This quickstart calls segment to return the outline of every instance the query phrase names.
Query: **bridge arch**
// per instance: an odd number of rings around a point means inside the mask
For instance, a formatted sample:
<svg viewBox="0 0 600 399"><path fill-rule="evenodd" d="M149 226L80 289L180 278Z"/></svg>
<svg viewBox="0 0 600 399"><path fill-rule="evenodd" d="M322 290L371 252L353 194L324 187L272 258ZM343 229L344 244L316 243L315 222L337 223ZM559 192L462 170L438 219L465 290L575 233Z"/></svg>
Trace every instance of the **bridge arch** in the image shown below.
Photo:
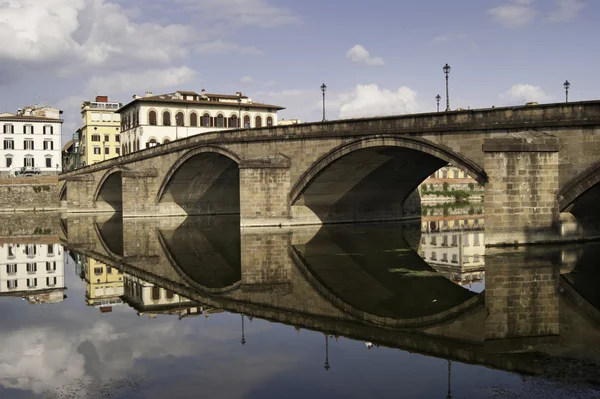
<svg viewBox="0 0 600 399"><path fill-rule="evenodd" d="M125 167L119 166L108 170L104 175L103 175L98 184L93 198L98 207L101 203L106 203L109 207L118 212L122 211L122 173L128 169Z"/></svg>
<svg viewBox="0 0 600 399"><path fill-rule="evenodd" d="M161 206L175 205L181 208L187 215L218 214L238 214L240 193L239 184L239 169L240 157L229 150L218 146L201 146L187 152L173 164L160 186L156 198L157 203Z"/></svg>
<svg viewBox="0 0 600 399"><path fill-rule="evenodd" d="M67 188L67 184L63 184L60 190L59 195L59 201L67 201L67 194L68 196Z"/></svg>
<svg viewBox="0 0 600 399"><path fill-rule="evenodd" d="M557 199L560 212L570 212L576 219L579 225L585 231L596 234L600 229L600 216L598 216L598 205L600 201L600 161L589 168L563 186L557 195Z"/></svg>
<svg viewBox="0 0 600 399"><path fill-rule="evenodd" d="M400 137L393 135L372 136L342 144L321 157L310 166L297 180L290 191L290 204L298 209L303 206L309 209L323 222L336 221L350 221L392 219L421 213L415 197L407 202L407 208L403 209L405 201L424 179L443 166L450 163L462 169L482 184L486 183L487 177L482 167L447 147L418 137ZM407 212L409 201L412 210Z"/></svg>

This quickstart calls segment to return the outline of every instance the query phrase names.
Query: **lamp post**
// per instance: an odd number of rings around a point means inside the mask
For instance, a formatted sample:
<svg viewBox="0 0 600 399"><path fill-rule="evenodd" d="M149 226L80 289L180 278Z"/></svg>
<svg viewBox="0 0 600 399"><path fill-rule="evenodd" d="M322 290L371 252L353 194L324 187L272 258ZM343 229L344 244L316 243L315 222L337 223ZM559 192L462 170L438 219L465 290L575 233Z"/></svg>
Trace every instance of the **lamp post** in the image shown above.
<svg viewBox="0 0 600 399"><path fill-rule="evenodd" d="M452 399L451 390L451 360L448 360L448 386L447 399Z"/></svg>
<svg viewBox="0 0 600 399"><path fill-rule="evenodd" d="M439 108L441 97L439 94L434 98L436 98L437 106L437 112L439 112Z"/></svg>
<svg viewBox="0 0 600 399"><path fill-rule="evenodd" d="M324 82L321 86L323 101L323 114L322 121L324 121L326 120L325 105L325 94L327 87Z"/></svg>
<svg viewBox="0 0 600 399"><path fill-rule="evenodd" d="M242 126L241 123L241 105L242 101L241 96L239 96L237 102L238 100L238 108L239 106L238 113L238 128Z"/></svg>
<svg viewBox="0 0 600 399"><path fill-rule="evenodd" d="M324 367L324 368L327 372L330 368L330 365L328 359L328 336L329 335L325 334L326 342L326 357Z"/></svg>
<svg viewBox="0 0 600 399"><path fill-rule="evenodd" d="M568 94L570 86L570 82L567 80L566 80L563 85L565 89L566 101L567 103L568 101Z"/></svg>
<svg viewBox="0 0 600 399"><path fill-rule="evenodd" d="M245 315L241 314L242 324L242 335L241 344L244 345L245 345L246 342L244 334L244 316Z"/></svg>
<svg viewBox="0 0 600 399"><path fill-rule="evenodd" d="M446 84L446 111L450 111L449 92L449 75L451 68L447 63L446 63L444 67L443 68L444 74L445 72Z"/></svg>

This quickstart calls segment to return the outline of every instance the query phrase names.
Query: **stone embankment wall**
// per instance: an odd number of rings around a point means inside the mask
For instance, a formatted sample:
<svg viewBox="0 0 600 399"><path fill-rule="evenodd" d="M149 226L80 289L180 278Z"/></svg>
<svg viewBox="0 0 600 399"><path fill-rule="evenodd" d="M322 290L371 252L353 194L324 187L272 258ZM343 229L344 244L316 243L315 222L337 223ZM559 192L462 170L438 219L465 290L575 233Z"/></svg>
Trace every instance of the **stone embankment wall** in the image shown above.
<svg viewBox="0 0 600 399"><path fill-rule="evenodd" d="M46 176L42 177L9 178L0 179L0 212L49 211L56 211L60 210L58 188L58 180L57 176Z"/></svg>

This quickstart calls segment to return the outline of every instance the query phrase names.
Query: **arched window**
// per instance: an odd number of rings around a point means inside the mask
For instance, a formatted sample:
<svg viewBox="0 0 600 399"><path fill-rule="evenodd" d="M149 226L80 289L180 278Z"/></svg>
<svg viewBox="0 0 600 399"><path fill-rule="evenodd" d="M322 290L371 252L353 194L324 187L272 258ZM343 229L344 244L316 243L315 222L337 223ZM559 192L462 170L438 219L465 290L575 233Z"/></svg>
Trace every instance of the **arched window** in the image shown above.
<svg viewBox="0 0 600 399"><path fill-rule="evenodd" d="M154 286L152 288L152 300L158 301L159 299L160 301L160 287Z"/></svg>
<svg viewBox="0 0 600 399"><path fill-rule="evenodd" d="M170 140L166 138L165 138L163 142L163 144L167 144L170 143Z"/></svg>
<svg viewBox="0 0 600 399"><path fill-rule="evenodd" d="M224 116L221 114L220 113L217 117L217 127L223 128L224 126Z"/></svg>
<svg viewBox="0 0 600 399"><path fill-rule="evenodd" d="M246 115L245 117L244 115L244 128L249 128L251 127L250 122L250 116Z"/></svg>
<svg viewBox="0 0 600 399"><path fill-rule="evenodd" d="M157 125L157 115L155 111L153 110L152 109L149 113L149 125L153 125L153 126Z"/></svg>
<svg viewBox="0 0 600 399"><path fill-rule="evenodd" d="M174 293L172 291L168 290L166 290L166 298L170 300L174 298Z"/></svg>
<svg viewBox="0 0 600 399"><path fill-rule="evenodd" d="M201 125L203 127L209 127L210 125L210 115L207 113L206 113L202 116Z"/></svg>
<svg viewBox="0 0 600 399"><path fill-rule="evenodd" d="M158 144L156 140L156 139L152 138L154 139L150 139L146 144L146 148L151 148L157 146Z"/></svg>
<svg viewBox="0 0 600 399"><path fill-rule="evenodd" d="M255 127L258 128L262 127L262 119L258 114L255 119Z"/></svg>
<svg viewBox="0 0 600 399"><path fill-rule="evenodd" d="M170 126L171 124L170 114L168 111L164 111L163 114L163 125L166 126Z"/></svg>
<svg viewBox="0 0 600 399"><path fill-rule="evenodd" d="M267 126L269 127L273 126L273 118L270 116L268 116L267 119Z"/></svg>
<svg viewBox="0 0 600 399"><path fill-rule="evenodd" d="M190 126L195 127L199 126L198 125L198 118L197 114L193 112L190 116Z"/></svg>
<svg viewBox="0 0 600 399"><path fill-rule="evenodd" d="M232 128L238 128L238 119L236 115L232 115L229 121L229 127Z"/></svg>
<svg viewBox="0 0 600 399"><path fill-rule="evenodd" d="M176 115L176 125L179 126L184 126L184 116L182 112L178 112Z"/></svg>

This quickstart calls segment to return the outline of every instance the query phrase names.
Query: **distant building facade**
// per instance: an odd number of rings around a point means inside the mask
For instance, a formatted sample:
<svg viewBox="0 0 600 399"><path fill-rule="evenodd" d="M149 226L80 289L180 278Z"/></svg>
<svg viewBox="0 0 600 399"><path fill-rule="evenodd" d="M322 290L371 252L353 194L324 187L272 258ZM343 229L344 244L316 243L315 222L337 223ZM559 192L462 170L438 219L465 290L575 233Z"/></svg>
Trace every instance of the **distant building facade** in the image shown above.
<svg viewBox="0 0 600 399"><path fill-rule="evenodd" d="M30 106L19 110L16 114L0 113L0 139L2 143L0 149L0 175L6 176L27 173L56 174L60 172L62 163L61 154L61 130L63 121L60 117L62 111L49 107Z"/></svg>
<svg viewBox="0 0 600 399"><path fill-rule="evenodd" d="M238 92L234 95L218 94L208 94L203 89L201 93L189 91L178 91L174 93L159 95L154 95L149 92L144 96L134 96L133 100L118 110L121 117L121 139L122 153L125 154L188 137L208 132L228 129L265 127L278 125L277 112L284 108L280 106L258 103Z"/></svg>
<svg viewBox="0 0 600 399"><path fill-rule="evenodd" d="M15 244L1 244L0 249L0 296L11 296L22 297L32 304L43 303L53 303L63 301L65 288L63 250L61 245L55 244L13 243Z"/></svg>
<svg viewBox="0 0 600 399"><path fill-rule="evenodd" d="M113 306L123 304L121 297L124 292L124 282L122 272L101 262L85 257L82 261L82 270L83 278L86 283L86 305L99 308L101 312L111 311Z"/></svg>
<svg viewBox="0 0 600 399"><path fill-rule="evenodd" d="M120 108L121 104L117 102L109 102L107 96L97 96L94 101L87 101L83 102L81 107L82 125L78 132L80 150L79 148L81 166L85 166L116 157L121 155L120 130L121 125L120 120L120 114L116 111Z"/></svg>
<svg viewBox="0 0 600 399"><path fill-rule="evenodd" d="M461 169L455 166L448 164L435 172L422 182L419 188L420 194L433 191L443 191L445 186L449 190L459 190L470 191L475 190L479 191L483 189L478 182ZM422 188L426 186L424 190Z"/></svg>

